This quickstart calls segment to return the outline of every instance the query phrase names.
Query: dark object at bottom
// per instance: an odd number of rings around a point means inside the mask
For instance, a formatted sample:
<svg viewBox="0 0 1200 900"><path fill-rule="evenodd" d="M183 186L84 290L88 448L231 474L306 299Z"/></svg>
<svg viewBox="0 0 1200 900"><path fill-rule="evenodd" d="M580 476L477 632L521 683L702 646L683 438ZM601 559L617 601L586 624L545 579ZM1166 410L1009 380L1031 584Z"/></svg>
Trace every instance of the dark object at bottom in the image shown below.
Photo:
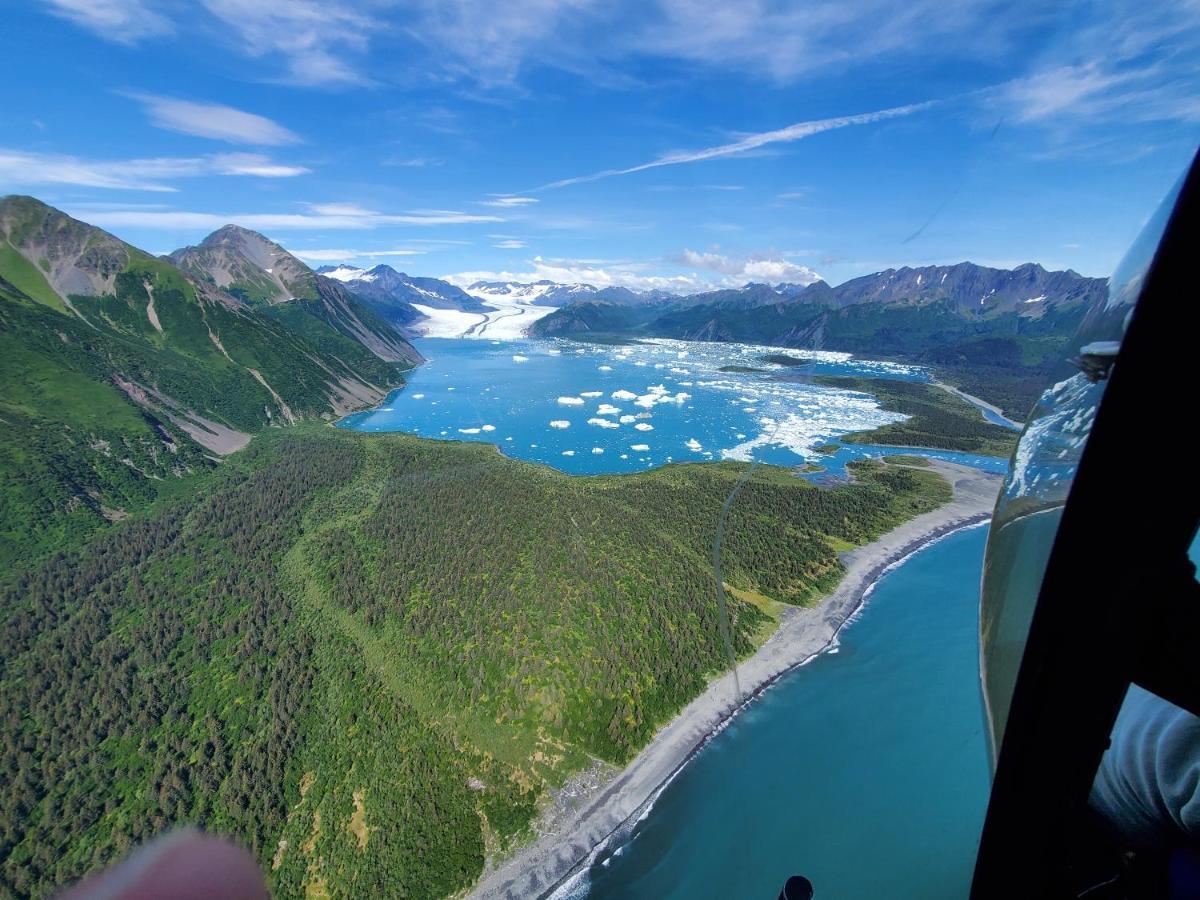
<svg viewBox="0 0 1200 900"><path fill-rule="evenodd" d="M794 875L787 880L779 896L779 900L812 900L815 892L811 882L803 876Z"/></svg>

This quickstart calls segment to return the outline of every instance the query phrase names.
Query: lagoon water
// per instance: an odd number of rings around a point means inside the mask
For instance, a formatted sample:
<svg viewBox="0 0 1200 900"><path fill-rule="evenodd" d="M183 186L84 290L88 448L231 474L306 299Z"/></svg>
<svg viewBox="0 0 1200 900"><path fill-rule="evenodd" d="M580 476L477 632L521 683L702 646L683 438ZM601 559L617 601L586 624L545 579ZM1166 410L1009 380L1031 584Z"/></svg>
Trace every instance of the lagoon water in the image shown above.
<svg viewBox="0 0 1200 900"><path fill-rule="evenodd" d="M799 465L810 459L831 475L843 474L846 461L881 449L849 445L819 459L813 449L849 432L874 428L901 418L880 408L871 396L804 383L807 374L839 374L927 380L928 374L918 367L850 358L846 353L784 351L810 363L802 367L787 367L762 361L777 348L664 340L621 346L591 345L555 340L423 339L415 343L429 361L411 374L405 387L389 396L380 408L348 416L339 425L364 431L402 431L439 439L485 441L498 445L507 456L548 464L568 473L583 475L636 471L671 462L756 458L781 465ZM1001 468L1004 461L964 453L930 453L978 467ZM720 371L729 366L756 368L758 372Z"/></svg>
<svg viewBox="0 0 1200 900"><path fill-rule="evenodd" d="M881 580L859 617L842 631L837 648L785 677L709 742L664 790L640 822L605 846L592 866L558 891L559 899L775 897L788 874L803 873L816 883L818 898L958 898L966 895L989 786L977 665L978 589L986 529L978 528L949 536L908 560ZM805 367L774 366L762 360L774 348L665 341L617 347L563 341L424 339L417 346L430 360L378 409L354 415L338 424L365 431L404 431L435 438L493 442L511 457L541 462L577 476L634 471L671 462L755 458L786 466L815 461L824 471L806 477L837 477L852 458L905 450L847 444L819 455L814 450L843 434L896 420L867 396L803 383L805 374L850 374L927 380L920 368L848 358L846 354L785 352L809 359ZM923 449L924 454L1002 472L1007 460ZM730 365L764 370L755 372L721 372Z"/></svg>
<svg viewBox="0 0 1200 900"><path fill-rule="evenodd" d="M558 894L559 898L774 898L789 874L804 874L814 882L817 897L841 900L948 900L967 896L989 785L977 664L978 585L987 528L954 533L916 555L881 579L858 618L841 632L837 652L824 654L779 682L708 743L669 784L631 834L602 850L590 870Z"/></svg>

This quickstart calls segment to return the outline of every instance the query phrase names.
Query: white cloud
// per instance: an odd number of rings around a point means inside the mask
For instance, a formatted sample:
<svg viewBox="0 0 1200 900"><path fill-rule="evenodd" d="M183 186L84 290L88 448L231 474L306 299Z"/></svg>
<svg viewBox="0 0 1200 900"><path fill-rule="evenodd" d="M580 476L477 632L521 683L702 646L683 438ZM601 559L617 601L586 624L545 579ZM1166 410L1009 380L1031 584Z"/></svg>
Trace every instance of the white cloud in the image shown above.
<svg viewBox="0 0 1200 900"><path fill-rule="evenodd" d="M522 249L527 246L524 241L517 239L503 239L492 245L498 249Z"/></svg>
<svg viewBox="0 0 1200 900"><path fill-rule="evenodd" d="M712 252L701 252L685 249L678 260L683 264L731 276L737 281L750 281L772 283L787 282L807 285L821 279L811 268L779 258L755 257L740 259Z"/></svg>
<svg viewBox="0 0 1200 900"><path fill-rule="evenodd" d="M800 122L775 130L747 135L737 141L692 151L676 151L665 154L652 161L624 168L609 169L587 175L571 177L541 185L533 190L540 191L556 189L576 184L590 182L616 176L631 174L666 166L679 165L745 154L772 144L793 142L824 132L851 126L869 124L909 115L930 108L936 101L926 101L860 114Z"/></svg>
<svg viewBox="0 0 1200 900"><path fill-rule="evenodd" d="M985 0L911 0L902 4L887 0L863 0L849 5L842 0L809 0L803 4L781 0L746 0L737 4L715 4L701 0L657 0L647 21L630 36L631 50L679 59L709 67L726 67L757 74L778 82L789 82L818 70L844 68L848 61L863 64L881 56L923 57L931 52L977 62L1003 51L1021 31L1047 17L1047 10L1026 5L1009 9Z"/></svg>
<svg viewBox="0 0 1200 900"><path fill-rule="evenodd" d="M395 156L382 159L381 164L386 166L420 168L434 166L439 166L444 164L444 160L438 158L415 156L416 157Z"/></svg>
<svg viewBox="0 0 1200 900"><path fill-rule="evenodd" d="M624 287L636 290L663 290L678 293L690 293L713 287L712 281L692 275L672 275L654 274L647 271L652 264L643 262L603 265L597 261L581 260L548 259L538 256L529 261L529 267L524 271L471 271L447 274L441 277L460 287L468 286L476 281L513 281L525 283L546 280L569 284L584 283L600 287Z"/></svg>
<svg viewBox="0 0 1200 900"><path fill-rule="evenodd" d="M260 231L320 228L338 230L371 229L395 225L432 226L503 221L492 216L478 216L450 211L419 210L396 214L387 214L365 209L320 203L304 213L214 213L191 211L118 210L91 214L86 218L94 224L112 227L134 227L152 229L209 229L232 223ZM3 182L4 158L0 155L0 183Z"/></svg>
<svg viewBox="0 0 1200 900"><path fill-rule="evenodd" d="M308 168L278 163L263 155L243 153L219 154L211 157L214 167L220 174L253 176L257 177L274 178L293 177L311 172Z"/></svg>
<svg viewBox="0 0 1200 900"><path fill-rule="evenodd" d="M1137 158L1138 149L1155 140L1148 128L1139 130L1131 139L1115 129L1114 125L1148 126L1154 123L1200 124L1200 99L1196 91L1196 61L1200 54L1200 6L1191 0L1165 0L1149 5L1128 0L1112 0L1100 6L1100 14L1067 30L1063 41L1047 58L1053 61L988 93L985 99L1010 122L1038 126L1048 137L1052 155L1061 155L1061 151L1114 153L1118 158Z"/></svg>
<svg viewBox="0 0 1200 900"><path fill-rule="evenodd" d="M130 93L130 97L142 103L152 123L158 127L175 132L234 143L274 146L300 142L298 135L269 118L221 104L190 101L144 93Z"/></svg>
<svg viewBox="0 0 1200 900"><path fill-rule="evenodd" d="M505 208L517 208L538 203L539 199L530 197L501 195L492 195L493 199L478 202L483 205Z"/></svg>
<svg viewBox="0 0 1200 900"><path fill-rule="evenodd" d="M281 57L287 73L285 81L302 85L343 85L369 81L353 65L354 58L368 50L368 36L386 31L386 25L345 3L310 0L202 0L203 6L225 26L225 32L236 41L247 56L258 58Z"/></svg>
<svg viewBox="0 0 1200 900"><path fill-rule="evenodd" d="M1083 64L1062 66L1041 71L1009 84L1002 93L1011 115L1018 122L1047 124L1060 127L1081 123L1179 121L1193 123L1200 122L1200 102L1190 84L1172 83L1157 66L1122 69L1093 61Z"/></svg>
<svg viewBox="0 0 1200 900"><path fill-rule="evenodd" d="M401 248L386 250L326 249L310 249L306 250L289 248L289 252L300 258L321 262L337 262L350 259L399 257L421 255L427 252L419 249Z"/></svg>
<svg viewBox="0 0 1200 900"><path fill-rule="evenodd" d="M133 44L144 38L172 33L174 29L172 22L154 10L144 0L48 0L48 11L94 33L103 39L125 44Z"/></svg>
<svg viewBox="0 0 1200 900"><path fill-rule="evenodd" d="M270 177L290 177L307 173L309 169L276 163L268 157L255 154L219 154L200 157L165 157L119 160L89 160L65 154L27 152L0 148L0 186L60 184L97 188L167 192L178 190L166 182L187 178L215 175Z"/></svg>

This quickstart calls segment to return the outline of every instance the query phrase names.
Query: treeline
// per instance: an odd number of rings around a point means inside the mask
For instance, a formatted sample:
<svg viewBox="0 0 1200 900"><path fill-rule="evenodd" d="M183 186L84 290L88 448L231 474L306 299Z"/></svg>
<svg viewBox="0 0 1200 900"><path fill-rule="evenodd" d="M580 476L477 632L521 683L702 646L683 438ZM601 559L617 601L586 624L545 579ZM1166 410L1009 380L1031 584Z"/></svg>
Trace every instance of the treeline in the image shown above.
<svg viewBox="0 0 1200 900"><path fill-rule="evenodd" d="M527 830L540 795L596 756L622 763L725 666L709 557L716 515L743 467L731 463L672 466L632 476L577 478L501 457L490 447L358 434L311 426L264 435L210 476L195 496L121 523L79 551L60 554L6 582L1 595L0 721L3 725L0 894L42 897L163 830L184 822L233 836L255 852L278 895L443 897L471 885L487 854L506 846ZM834 547L863 541L949 498L949 487L932 473L864 464L853 484L821 489L772 467L759 467L731 511L724 547L725 582L784 602L805 603L835 584L842 570ZM736 652L749 653L768 616L729 595Z"/></svg>
<svg viewBox="0 0 1200 900"><path fill-rule="evenodd" d="M975 406L935 385L922 382L875 378L832 376L814 376L813 381L824 386L873 394L883 409L904 414L908 419L871 430L853 433L838 439L845 442L934 448L997 456L1009 456L1016 445L1018 434L1007 428L987 421Z"/></svg>

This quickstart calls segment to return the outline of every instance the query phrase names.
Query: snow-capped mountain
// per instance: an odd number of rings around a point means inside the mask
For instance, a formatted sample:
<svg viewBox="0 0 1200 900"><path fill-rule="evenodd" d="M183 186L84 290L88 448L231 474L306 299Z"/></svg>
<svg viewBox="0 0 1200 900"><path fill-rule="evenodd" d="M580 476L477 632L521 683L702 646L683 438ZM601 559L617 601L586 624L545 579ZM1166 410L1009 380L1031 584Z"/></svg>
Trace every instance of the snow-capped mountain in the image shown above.
<svg viewBox="0 0 1200 900"><path fill-rule="evenodd" d="M507 302L518 302L542 306L560 307L572 302L591 299L620 304L645 302L648 296L623 287L609 287L601 288L585 283L564 284L546 280L528 283L512 281L478 281L465 288L466 292L481 299L501 299Z"/></svg>
<svg viewBox="0 0 1200 900"><path fill-rule="evenodd" d="M361 268L342 264L337 266L328 265L317 268L316 271L320 274L338 281L347 282L354 280L366 274L366 270Z"/></svg>

